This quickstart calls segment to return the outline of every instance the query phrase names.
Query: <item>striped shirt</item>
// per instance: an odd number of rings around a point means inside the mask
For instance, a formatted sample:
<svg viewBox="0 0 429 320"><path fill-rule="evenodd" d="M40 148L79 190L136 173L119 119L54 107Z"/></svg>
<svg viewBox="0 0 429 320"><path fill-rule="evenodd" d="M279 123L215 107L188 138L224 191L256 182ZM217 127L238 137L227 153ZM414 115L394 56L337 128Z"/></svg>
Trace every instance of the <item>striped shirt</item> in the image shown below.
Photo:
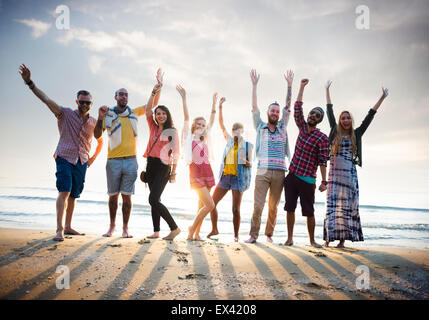
<svg viewBox="0 0 429 320"><path fill-rule="evenodd" d="M287 171L286 164L286 157L289 157L289 148L288 137L286 129L290 114L290 110L288 110L284 106L282 119L277 124L274 132L270 131L268 123L264 123L261 119L259 110L253 111L253 115L254 125L257 131L256 151L256 156L258 160L258 168L280 170Z"/></svg>
<svg viewBox="0 0 429 320"><path fill-rule="evenodd" d="M75 166L77 162L80 159L82 165L88 161L94 129L96 124L96 119L88 115L85 119L81 118L78 109L74 110L62 107L62 111L58 118L58 124L60 131L60 138L55 153L55 157L59 156Z"/></svg>
<svg viewBox="0 0 429 320"><path fill-rule="evenodd" d="M316 128L309 133L307 131L307 124L303 116L302 103L301 101L296 101L295 105L294 114L295 121L299 129L299 134L296 142L294 154L291 163L289 167L289 171L298 175L305 177L311 177L316 178L317 166L326 166L328 157L328 139L326 135Z"/></svg>

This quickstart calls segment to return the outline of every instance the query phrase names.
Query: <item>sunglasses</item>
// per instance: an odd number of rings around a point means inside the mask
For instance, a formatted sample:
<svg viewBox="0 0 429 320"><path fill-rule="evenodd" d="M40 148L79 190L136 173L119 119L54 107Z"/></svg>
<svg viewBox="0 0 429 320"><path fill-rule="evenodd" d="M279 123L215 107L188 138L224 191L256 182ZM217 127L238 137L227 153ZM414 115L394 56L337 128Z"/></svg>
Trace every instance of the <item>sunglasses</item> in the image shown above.
<svg viewBox="0 0 429 320"><path fill-rule="evenodd" d="M319 113L321 112L312 111L311 110L310 115L315 115L316 118L319 119L323 116Z"/></svg>
<svg viewBox="0 0 429 320"><path fill-rule="evenodd" d="M80 100L77 102L81 105L84 105L85 104L89 106L93 103L90 101L84 101Z"/></svg>

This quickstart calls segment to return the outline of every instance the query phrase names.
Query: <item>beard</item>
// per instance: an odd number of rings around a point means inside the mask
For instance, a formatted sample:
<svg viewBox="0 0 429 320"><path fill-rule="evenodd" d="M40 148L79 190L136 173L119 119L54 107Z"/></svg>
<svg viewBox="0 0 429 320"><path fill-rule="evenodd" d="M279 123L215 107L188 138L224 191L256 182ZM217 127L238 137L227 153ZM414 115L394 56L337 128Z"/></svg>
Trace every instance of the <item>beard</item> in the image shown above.
<svg viewBox="0 0 429 320"><path fill-rule="evenodd" d="M317 126L318 122L313 120L307 120L307 124L311 127L313 127L313 128Z"/></svg>
<svg viewBox="0 0 429 320"><path fill-rule="evenodd" d="M278 119L273 119L270 117L269 116L268 121L269 123L273 125L277 125L278 121Z"/></svg>
<svg viewBox="0 0 429 320"><path fill-rule="evenodd" d="M123 109L124 108L128 105L126 104L127 103L123 104L118 101L117 104L118 107Z"/></svg>

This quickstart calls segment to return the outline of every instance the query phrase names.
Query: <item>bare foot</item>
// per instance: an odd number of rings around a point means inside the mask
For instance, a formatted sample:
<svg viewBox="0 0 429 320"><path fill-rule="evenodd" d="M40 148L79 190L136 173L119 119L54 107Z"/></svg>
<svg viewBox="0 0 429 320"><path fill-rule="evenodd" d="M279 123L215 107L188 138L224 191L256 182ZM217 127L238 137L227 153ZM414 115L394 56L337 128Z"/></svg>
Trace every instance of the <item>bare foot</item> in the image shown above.
<svg viewBox="0 0 429 320"><path fill-rule="evenodd" d="M283 244L286 246L292 246L293 245L293 241L292 240L288 240Z"/></svg>
<svg viewBox="0 0 429 320"><path fill-rule="evenodd" d="M160 237L159 234L159 232L155 232L151 235L146 237L149 239L156 239Z"/></svg>
<svg viewBox="0 0 429 320"><path fill-rule="evenodd" d="M193 240L193 236L194 230L192 230L192 227L189 227L188 230L188 235L187 240Z"/></svg>
<svg viewBox="0 0 429 320"><path fill-rule="evenodd" d="M192 239L195 241L204 241L199 235L197 236L196 236Z"/></svg>
<svg viewBox="0 0 429 320"><path fill-rule="evenodd" d="M65 228L64 230L64 234L67 235L79 235L84 236L85 234L86 233L81 233L71 228Z"/></svg>
<svg viewBox="0 0 429 320"><path fill-rule="evenodd" d="M314 241L315 242L311 242L311 246L312 246L316 248L322 248L322 246Z"/></svg>
<svg viewBox="0 0 429 320"><path fill-rule="evenodd" d="M128 233L128 228L126 227L123 228L122 238L133 238L133 236Z"/></svg>
<svg viewBox="0 0 429 320"><path fill-rule="evenodd" d="M109 229L107 233L103 234L103 237L111 237L113 233L115 230L115 226L113 225L114 226L110 226Z"/></svg>
<svg viewBox="0 0 429 320"><path fill-rule="evenodd" d="M56 235L53 239L55 241L64 241L63 230L57 230L57 234Z"/></svg>
<svg viewBox="0 0 429 320"><path fill-rule="evenodd" d="M329 241L324 241L326 242L322 245L325 247L329 247Z"/></svg>
<svg viewBox="0 0 429 320"><path fill-rule="evenodd" d="M179 228L175 228L177 229L171 231L170 234L163 238L165 240L173 240L179 233L180 235L181 230Z"/></svg>
<svg viewBox="0 0 429 320"><path fill-rule="evenodd" d="M234 242L239 242L239 237L237 236L238 237L234 237Z"/></svg>
<svg viewBox="0 0 429 320"><path fill-rule="evenodd" d="M346 242L344 240L340 240L339 244L335 247L340 248L345 248L344 243Z"/></svg>
<svg viewBox="0 0 429 320"><path fill-rule="evenodd" d="M210 240L211 236L218 235L219 234L218 230L213 230L207 235L207 239L208 237Z"/></svg>

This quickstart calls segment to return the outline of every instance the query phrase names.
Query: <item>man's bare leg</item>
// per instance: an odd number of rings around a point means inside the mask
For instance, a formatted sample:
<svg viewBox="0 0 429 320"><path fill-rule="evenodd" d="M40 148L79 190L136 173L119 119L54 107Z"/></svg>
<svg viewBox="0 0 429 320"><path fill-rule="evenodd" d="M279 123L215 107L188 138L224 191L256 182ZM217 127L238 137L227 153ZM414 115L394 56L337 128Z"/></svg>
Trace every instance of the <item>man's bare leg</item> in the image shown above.
<svg viewBox="0 0 429 320"><path fill-rule="evenodd" d="M310 241L311 245L316 248L322 248L322 246L320 244L316 243L314 238L315 224L315 217L313 216L311 217L307 217L307 225Z"/></svg>
<svg viewBox="0 0 429 320"><path fill-rule="evenodd" d="M288 246L292 246L293 244L293 234L295 219L295 212L287 212L287 222L288 236L287 240L284 245Z"/></svg>
<svg viewBox="0 0 429 320"><path fill-rule="evenodd" d="M119 194L115 194L117 195L113 195L109 196L109 203L108 201L110 220L110 224L109 229L107 233L103 234L104 237L111 237L113 233L115 230L115 223L116 215L118 204L118 200Z"/></svg>
<svg viewBox="0 0 429 320"><path fill-rule="evenodd" d="M123 230L122 237L125 238L132 238L133 236L128 233L128 224L130 217L132 206L131 195L126 195L122 194L122 204L123 224Z"/></svg>
<svg viewBox="0 0 429 320"><path fill-rule="evenodd" d="M69 235L84 235L84 233L80 233L77 231L71 228L71 224L72 218L74 211L76 199L69 196L67 201L66 216L65 226L64 230L64 234Z"/></svg>
<svg viewBox="0 0 429 320"><path fill-rule="evenodd" d="M67 205L67 200L70 194L70 192L59 192L56 202L57 223L57 226L56 235L53 239L53 240L58 241L63 241L64 239L64 233L63 222L62 224L65 209Z"/></svg>

